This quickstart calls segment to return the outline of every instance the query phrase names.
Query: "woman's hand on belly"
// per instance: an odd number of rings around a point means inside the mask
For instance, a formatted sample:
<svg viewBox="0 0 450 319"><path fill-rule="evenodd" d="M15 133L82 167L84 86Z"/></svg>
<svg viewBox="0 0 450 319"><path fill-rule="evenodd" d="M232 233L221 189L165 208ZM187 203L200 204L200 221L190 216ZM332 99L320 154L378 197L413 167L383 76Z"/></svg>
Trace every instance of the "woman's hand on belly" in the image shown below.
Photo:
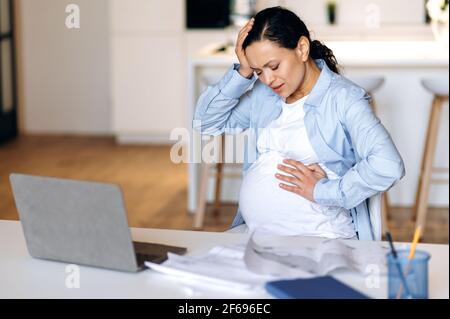
<svg viewBox="0 0 450 319"><path fill-rule="evenodd" d="M285 190L299 195L313 202L314 202L314 188L318 181L328 176L325 172L318 164L306 165L300 162L293 160L287 159L282 162L291 166L279 164L278 169L290 175L290 176L279 174L275 175L277 179L290 184L280 183L279 186Z"/></svg>
<svg viewBox="0 0 450 319"><path fill-rule="evenodd" d="M311 164L306 166L312 171L314 175L319 178L319 180L323 178L327 178L328 177L327 174L322 168L319 164Z"/></svg>

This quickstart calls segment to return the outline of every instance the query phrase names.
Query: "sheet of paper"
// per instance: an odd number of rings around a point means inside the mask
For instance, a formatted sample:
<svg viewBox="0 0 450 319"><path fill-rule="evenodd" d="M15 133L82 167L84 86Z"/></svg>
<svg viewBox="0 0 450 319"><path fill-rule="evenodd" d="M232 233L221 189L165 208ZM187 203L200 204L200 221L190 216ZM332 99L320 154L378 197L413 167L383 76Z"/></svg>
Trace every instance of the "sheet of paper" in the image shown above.
<svg viewBox="0 0 450 319"><path fill-rule="evenodd" d="M160 265L146 262L146 266L156 271L182 278L193 280L198 280L215 285L239 289L253 289L256 287L262 287L267 281L276 279L271 276L265 275L259 275L248 270L244 262L243 255L244 255L245 245L219 246L213 248L205 254L195 256L181 256L169 253L167 261Z"/></svg>
<svg viewBox="0 0 450 319"><path fill-rule="evenodd" d="M307 278L310 277L327 275L334 271L343 269L354 272L365 273L368 265L377 265L381 274L386 272L385 250L377 242L368 242L363 246L351 246L349 241L341 240L299 236L278 236L264 230L253 232L248 241L244 257L248 269L256 273L263 274L269 274L273 276L286 276Z"/></svg>

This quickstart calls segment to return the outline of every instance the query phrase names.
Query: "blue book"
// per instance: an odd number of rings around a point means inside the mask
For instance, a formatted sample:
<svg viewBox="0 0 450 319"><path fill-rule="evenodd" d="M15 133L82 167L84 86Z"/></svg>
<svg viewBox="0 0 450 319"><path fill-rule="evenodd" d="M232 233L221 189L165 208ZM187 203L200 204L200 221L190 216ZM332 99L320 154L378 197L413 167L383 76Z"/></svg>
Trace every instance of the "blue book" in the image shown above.
<svg viewBox="0 0 450 319"><path fill-rule="evenodd" d="M273 281L266 283L265 288L271 294L276 297L284 299L369 299L369 297L357 291L345 284L337 280L330 276L323 276L314 278L286 280Z"/></svg>

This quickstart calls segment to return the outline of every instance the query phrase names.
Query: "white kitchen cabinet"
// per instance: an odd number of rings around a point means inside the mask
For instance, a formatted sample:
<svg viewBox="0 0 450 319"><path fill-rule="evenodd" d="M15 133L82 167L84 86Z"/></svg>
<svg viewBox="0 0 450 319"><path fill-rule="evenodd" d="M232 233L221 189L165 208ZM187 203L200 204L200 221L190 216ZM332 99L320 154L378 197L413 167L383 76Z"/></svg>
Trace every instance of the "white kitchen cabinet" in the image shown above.
<svg viewBox="0 0 450 319"><path fill-rule="evenodd" d="M112 127L118 142L168 142L172 128L183 126L185 117L185 72L186 48L184 37L184 0L163 1L151 0L112 0L110 10L111 54Z"/></svg>
<svg viewBox="0 0 450 319"><path fill-rule="evenodd" d="M184 83L180 75L184 69L182 40L181 36L153 36L151 37L117 37L113 39L112 46L113 53L112 58L114 62L112 70L113 118L113 126L117 134L154 134L170 131L176 124L181 125L184 118L180 113L181 93Z"/></svg>

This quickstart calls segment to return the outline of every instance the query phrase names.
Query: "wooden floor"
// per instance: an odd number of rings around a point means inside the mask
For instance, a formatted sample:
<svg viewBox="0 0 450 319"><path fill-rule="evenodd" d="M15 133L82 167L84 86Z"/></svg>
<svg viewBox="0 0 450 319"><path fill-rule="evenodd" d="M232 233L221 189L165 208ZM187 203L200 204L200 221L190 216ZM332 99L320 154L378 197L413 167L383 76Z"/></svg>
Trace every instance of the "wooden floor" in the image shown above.
<svg viewBox="0 0 450 319"><path fill-rule="evenodd" d="M112 138L104 137L36 136L23 136L0 147L0 219L14 220L18 218L8 179L9 174L13 172L120 184L123 190L128 213L129 225L135 227L181 229L192 229L192 216L187 213L187 164L175 165L169 159L170 146L117 146ZM449 243L449 208L430 208L427 227L423 240L424 242ZM411 208L391 208L390 228L395 240L404 241L411 241L414 225L410 220ZM236 204L225 204L217 217L208 210L204 231L222 231L228 228L236 210Z"/></svg>

